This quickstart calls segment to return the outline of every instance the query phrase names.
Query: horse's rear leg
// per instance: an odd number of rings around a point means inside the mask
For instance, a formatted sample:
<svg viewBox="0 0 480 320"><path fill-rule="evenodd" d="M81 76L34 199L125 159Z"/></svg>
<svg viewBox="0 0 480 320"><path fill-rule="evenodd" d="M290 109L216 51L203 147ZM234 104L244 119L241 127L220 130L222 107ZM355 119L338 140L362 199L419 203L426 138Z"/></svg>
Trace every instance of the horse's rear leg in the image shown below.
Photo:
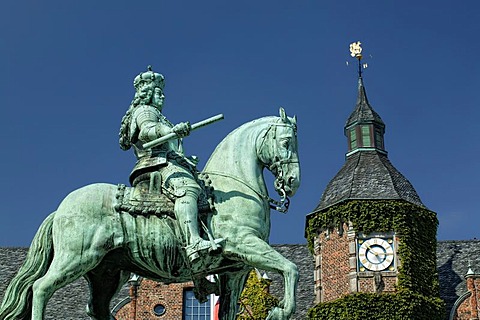
<svg viewBox="0 0 480 320"><path fill-rule="evenodd" d="M262 240L253 236L247 237L241 240L242 246L235 247L230 249L236 256L245 257L245 261L250 265L259 269L270 271L274 271L282 275L284 279L284 306L275 307L271 310L267 319L276 319L281 320L290 319L291 315L295 312L296 306L295 295L298 279L298 269L296 265L285 258ZM224 253L228 254L229 249L226 249Z"/></svg>
<svg viewBox="0 0 480 320"><path fill-rule="evenodd" d="M220 283L221 287L220 298L220 308L218 318L222 320L232 320L236 319L237 315L237 306L240 295L243 290L246 280L250 270L244 270L234 273L227 273L220 275Z"/></svg>
<svg viewBox="0 0 480 320"><path fill-rule="evenodd" d="M32 289L33 293L32 302L32 320L43 320L46 306L48 301L57 290L76 280L83 275L94 266L96 262L91 260L87 261L85 260L86 256L82 255L72 254L67 256L65 255L60 256L56 255L53 260L46 274L34 282ZM78 260L80 256L83 260Z"/></svg>
<svg viewBox="0 0 480 320"><path fill-rule="evenodd" d="M99 320L113 320L114 318L110 312L110 302L113 297L126 282L130 276L130 272L126 272L121 270L110 270L106 268L102 264L86 274L85 277L89 283L90 293L90 298L87 307L87 313L92 319Z"/></svg>

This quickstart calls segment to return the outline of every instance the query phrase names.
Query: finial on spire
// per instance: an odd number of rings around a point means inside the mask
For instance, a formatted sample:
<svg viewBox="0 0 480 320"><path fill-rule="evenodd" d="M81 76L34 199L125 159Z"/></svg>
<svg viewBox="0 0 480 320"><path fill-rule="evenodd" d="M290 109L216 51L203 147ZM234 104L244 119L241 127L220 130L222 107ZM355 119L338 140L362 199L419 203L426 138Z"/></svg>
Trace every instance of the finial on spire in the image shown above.
<svg viewBox="0 0 480 320"><path fill-rule="evenodd" d="M359 41L358 41L350 44L350 55L358 60L358 72L360 79L362 76L362 67L364 69L368 67L368 65L367 63L363 63L362 65L361 61L363 57L362 52L361 42Z"/></svg>
<svg viewBox="0 0 480 320"><path fill-rule="evenodd" d="M148 71L152 71L152 66L150 65L148 65L147 68Z"/></svg>
<svg viewBox="0 0 480 320"><path fill-rule="evenodd" d="M473 275L475 274L474 270L472 268L472 261L470 260L468 260L468 270L466 276Z"/></svg>

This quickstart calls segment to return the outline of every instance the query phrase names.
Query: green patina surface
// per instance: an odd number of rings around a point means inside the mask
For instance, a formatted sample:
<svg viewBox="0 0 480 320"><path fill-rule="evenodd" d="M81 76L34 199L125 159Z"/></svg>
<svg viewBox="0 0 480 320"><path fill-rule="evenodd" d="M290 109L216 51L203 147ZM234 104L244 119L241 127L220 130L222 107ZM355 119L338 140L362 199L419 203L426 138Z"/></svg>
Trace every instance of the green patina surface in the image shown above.
<svg viewBox="0 0 480 320"><path fill-rule="evenodd" d="M297 267L281 255L268 244L270 229L270 206L273 200L269 196L263 175L265 167L275 175L274 188L285 202L275 203L279 209L285 208L286 197L294 195L300 184L300 170L298 158L296 118L287 117L285 110L280 108L279 117L265 117L246 123L229 134L217 147L205 166L203 173L209 176L210 184L214 189L214 210L207 216L204 228L197 219L197 202L201 189L195 180L196 172L194 161L184 156L180 141L193 129L186 121L173 126L162 114L164 77L151 69L138 75L134 80L135 96L122 121L120 132L120 144L123 149L133 148L138 161L131 173L130 181L135 188L144 188L151 192L164 192L175 198L174 215L163 216L118 210L120 198L118 186L98 183L86 186L71 192L43 223L35 237L26 261L7 289L0 310L0 320L28 319L43 320L47 303L53 292L83 276L88 280L91 296L87 306L87 314L95 320L112 320L109 305L114 294L128 279L131 272L147 278L168 283L194 281L199 290L200 299L211 293L220 292L220 319L233 320L236 316L237 303L249 271L253 268L273 271L282 275L285 283L284 304L271 308L267 319L287 320L296 310L295 294L298 277ZM148 147L144 145L171 134L175 139ZM213 284L202 281L206 275L219 274L219 281ZM146 174L150 174L148 183L142 184Z"/></svg>

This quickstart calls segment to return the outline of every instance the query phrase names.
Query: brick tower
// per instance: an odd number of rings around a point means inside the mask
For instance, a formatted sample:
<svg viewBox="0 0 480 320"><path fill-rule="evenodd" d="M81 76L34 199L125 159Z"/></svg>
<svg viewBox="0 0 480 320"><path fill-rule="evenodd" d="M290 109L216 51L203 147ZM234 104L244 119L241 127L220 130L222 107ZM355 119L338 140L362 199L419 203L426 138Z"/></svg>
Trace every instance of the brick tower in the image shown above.
<svg viewBox="0 0 480 320"><path fill-rule="evenodd" d="M436 314L441 314L442 305L438 297L438 281L436 271L436 231L438 223L435 213L425 207L412 185L389 161L384 144L385 125L381 118L373 109L368 100L360 71L358 82L358 96L355 108L345 124L344 131L348 144L345 164L327 186L317 207L307 216L306 235L310 249L315 258L315 295L317 306L311 310L310 317L317 319L355 319L360 318L377 319L375 313L387 315L391 312L394 316L390 319L424 319L420 316L428 310L431 319L436 319ZM396 310L405 304L402 310Z"/></svg>

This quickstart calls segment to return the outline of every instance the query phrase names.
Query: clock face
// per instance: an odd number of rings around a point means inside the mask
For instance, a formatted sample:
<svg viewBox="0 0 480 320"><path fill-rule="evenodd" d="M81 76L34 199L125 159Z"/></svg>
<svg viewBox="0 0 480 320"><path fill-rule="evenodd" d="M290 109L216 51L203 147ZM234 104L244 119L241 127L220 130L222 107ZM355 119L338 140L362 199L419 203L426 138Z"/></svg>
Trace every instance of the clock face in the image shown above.
<svg viewBox="0 0 480 320"><path fill-rule="evenodd" d="M365 269L372 271L382 271L387 269L390 271L394 270L393 262L394 260L393 239L371 238L364 240L359 240L359 246L358 256L360 264L360 271L365 271Z"/></svg>

